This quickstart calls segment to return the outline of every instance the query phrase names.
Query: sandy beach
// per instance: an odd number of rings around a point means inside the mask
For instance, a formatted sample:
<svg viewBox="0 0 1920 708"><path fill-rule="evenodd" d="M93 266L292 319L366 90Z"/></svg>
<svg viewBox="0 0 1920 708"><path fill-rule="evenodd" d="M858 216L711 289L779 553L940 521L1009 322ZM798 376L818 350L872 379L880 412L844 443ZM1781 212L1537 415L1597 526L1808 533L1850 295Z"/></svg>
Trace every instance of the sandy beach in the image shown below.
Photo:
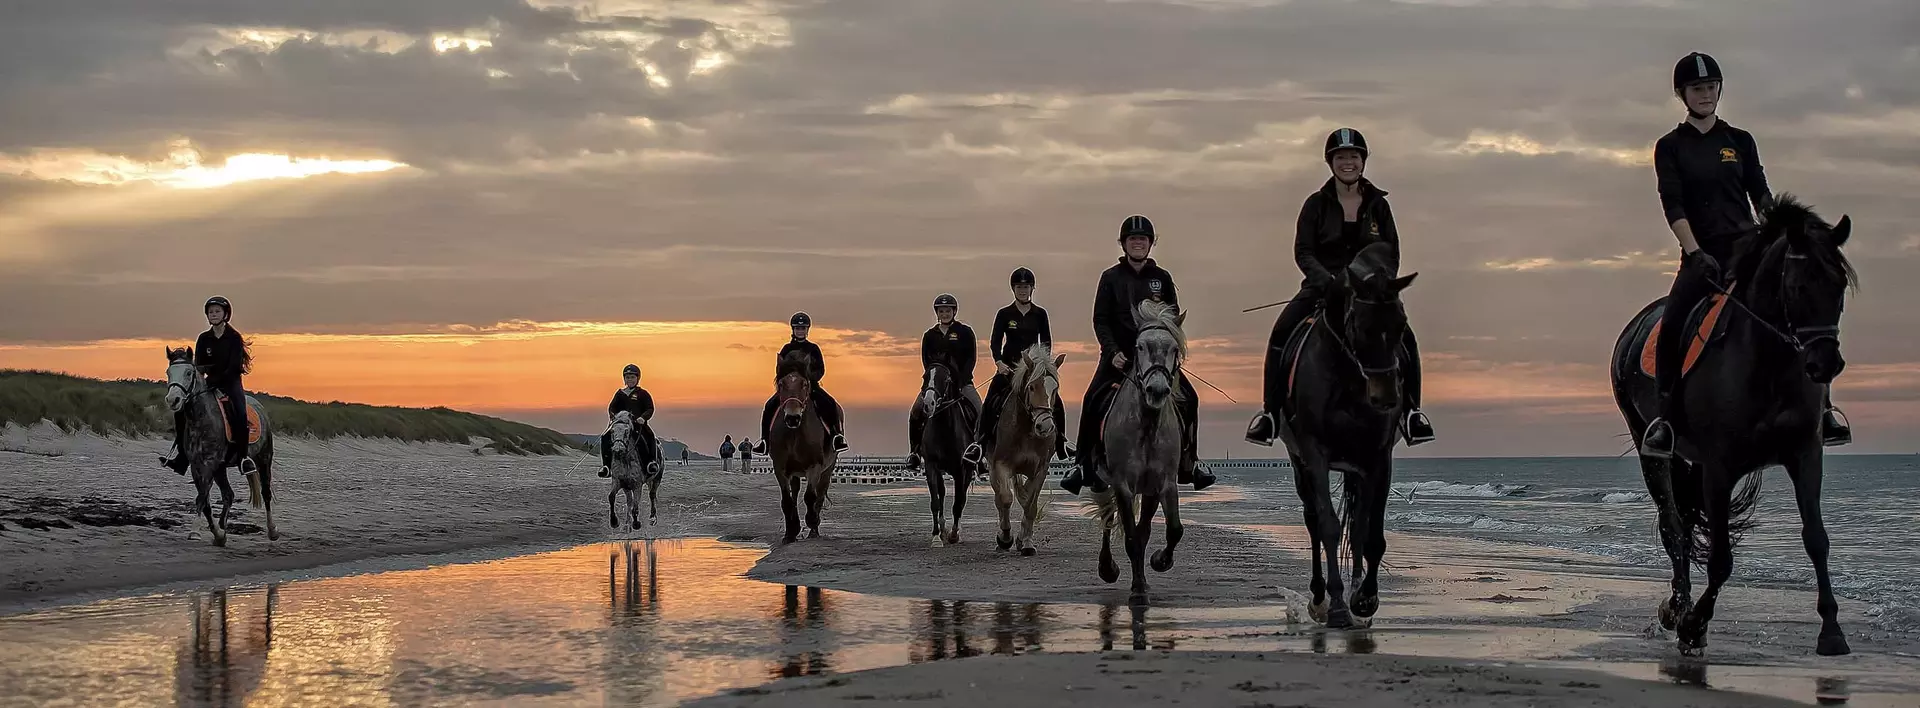
<svg viewBox="0 0 1920 708"><path fill-rule="evenodd" d="M696 537L772 546L744 575L755 580L875 595L968 601L1123 605L1127 585L1101 583L1094 572L1098 535L1076 499L1051 489L1032 558L996 550L996 515L985 484L973 488L958 547L932 548L926 490L918 485L836 486L818 539L778 546L782 526L771 476L718 473L716 463L669 468L661 489L660 522L638 531L607 529L605 487L588 456L522 457L475 453L475 446L364 441L282 441L276 492L277 542L238 525L226 548L213 548L201 521L190 512L192 485L151 462L164 442L66 434L44 427L0 434L0 611L16 611L149 590L220 586L268 575L289 579L414 567L618 539ZM773 684L763 692L716 698L713 705L824 705L931 690L930 706L1019 696L1017 705L1159 705L1166 677L1128 688L1107 678L1140 665L1195 685L1192 703L1207 705L1311 705L1333 695L1233 688L1323 679L1344 697L1363 685L1371 705L1772 705L1664 684L1695 682L1810 701L1820 680L1846 680L1856 705L1900 705L1896 696L1916 691L1920 665L1911 636L1872 631L1855 603L1842 603L1854 655L1819 659L1810 652L1817 623L1809 591L1735 587L1724 597L1709 649L1711 678L1694 681L1664 666L1674 655L1672 638L1654 626L1652 609L1665 592L1664 578L1572 553L1465 539L1391 535L1380 614L1369 632L1325 633L1305 620L1306 540L1295 519L1249 507L1231 483L1182 499L1189 529L1172 572L1151 575L1153 612L1188 620L1247 626L1234 646L1273 646L1275 654L1145 651L1120 659L1104 654L1055 654L946 661ZM1143 647L1175 647L1183 630L1148 618ZM1352 652L1396 655L1313 657L1337 634ZM237 524L261 523L240 491Z"/></svg>

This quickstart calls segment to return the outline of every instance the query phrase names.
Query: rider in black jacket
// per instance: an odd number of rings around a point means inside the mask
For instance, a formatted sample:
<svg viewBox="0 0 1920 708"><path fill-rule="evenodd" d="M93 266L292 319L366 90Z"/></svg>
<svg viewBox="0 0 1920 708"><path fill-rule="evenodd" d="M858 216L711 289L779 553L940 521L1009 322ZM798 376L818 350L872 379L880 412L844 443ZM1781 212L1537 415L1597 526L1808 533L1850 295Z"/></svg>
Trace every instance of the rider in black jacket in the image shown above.
<svg viewBox="0 0 1920 708"><path fill-rule="evenodd" d="M783 360L789 353L797 351L805 353L810 360L811 366L809 377L813 382L811 404L819 407L819 413L832 438L831 443L837 452L844 452L849 448L844 435L844 423L842 411L839 405L819 384L824 375L824 358L817 344L807 340L811 324L809 315L804 312L797 312L790 319L792 338L777 354L776 361ZM779 400L777 394L766 401L761 424L761 439L750 448L757 454L766 455L766 443L773 418L779 405Z"/></svg>
<svg viewBox="0 0 1920 708"><path fill-rule="evenodd" d="M1300 323L1322 305L1337 281L1336 273L1343 272L1362 248L1380 241L1392 245L1391 266L1397 272L1399 260L1399 236L1387 194L1364 177L1365 163L1369 153L1364 135L1350 128L1341 128L1328 136L1324 156L1333 174L1321 189L1307 196L1298 218L1294 251L1296 263L1306 277L1299 292L1288 302L1271 331L1265 358L1264 406L1247 428L1246 441L1269 447L1279 431L1273 415L1279 409L1287 373L1282 351ZM1422 376L1417 344L1411 327L1403 336L1402 384L1409 408L1403 432L1410 447L1434 440L1432 424L1421 410Z"/></svg>
<svg viewBox="0 0 1920 708"><path fill-rule="evenodd" d="M1768 209L1773 202L1753 136L1716 117L1724 77L1714 58L1696 51L1680 60L1674 69L1673 90L1687 109L1688 118L1656 142L1654 154L1658 191L1665 216L1684 253L1665 305L1665 319L1656 342L1656 386L1659 392L1660 416L1650 423L1640 444L1643 453L1653 457L1671 457L1676 439L1671 421L1679 412L1674 390L1679 381L1686 339L1684 322L1696 305L1715 291L1727 273L1742 281L1753 264L1731 262L1759 232L1753 213ZM1829 404L1823 419L1823 439L1828 446L1850 443L1852 435L1841 414Z"/></svg>
<svg viewBox="0 0 1920 708"><path fill-rule="evenodd" d="M251 359L248 344L241 334L230 326L231 304L225 297L215 296L208 299L203 308L210 327L197 338L194 353L194 364L211 388L225 396L224 411L233 439L229 441L226 467L239 466L244 472L251 473L254 464L248 456L249 423L246 414L246 394L243 383L243 376L250 371ZM181 474L185 473L189 463L183 442L184 414L175 414L175 437L173 455L161 458L164 465Z"/></svg>
<svg viewBox="0 0 1920 708"><path fill-rule="evenodd" d="M1012 273L1010 282L1016 300L996 313L990 343L996 373L989 385L973 443L962 456L971 464L980 464L985 450L996 442L998 419L1007 397L1012 393L1012 374L1027 351L1037 342L1051 349L1053 343L1047 310L1032 302L1035 280L1034 272L1022 266ZM1069 459L1071 454L1064 428L1065 422L1064 406L1056 390L1053 402L1054 419L1060 427L1056 439L1056 455L1061 459Z"/></svg>
<svg viewBox="0 0 1920 708"><path fill-rule="evenodd" d="M623 371L624 387L615 393L608 407L608 417L610 421L622 410L628 411L634 423L638 428L645 444L652 446L658 446L649 423L655 412L654 402L649 392L639 386L641 371L637 364L627 364ZM598 476L610 477L611 448L611 429L601 435L602 467Z"/></svg>
<svg viewBox="0 0 1920 708"><path fill-rule="evenodd" d="M922 335L921 354L923 371L937 363L945 366L953 376L961 399L966 407L961 413L967 422L977 421L981 402L973 380L977 359L977 336L969 325L956 319L958 306L957 298L947 292L936 296L933 306L938 321ZM927 421L925 409L916 403L909 414L909 455L905 463L908 469L919 469L921 436Z"/></svg>

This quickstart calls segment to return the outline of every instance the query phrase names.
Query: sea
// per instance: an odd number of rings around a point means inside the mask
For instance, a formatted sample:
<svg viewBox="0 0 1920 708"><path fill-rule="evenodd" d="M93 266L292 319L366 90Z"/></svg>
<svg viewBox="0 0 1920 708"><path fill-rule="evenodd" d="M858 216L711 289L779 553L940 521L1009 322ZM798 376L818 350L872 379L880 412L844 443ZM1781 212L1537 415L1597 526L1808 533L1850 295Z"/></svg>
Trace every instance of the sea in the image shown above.
<svg viewBox="0 0 1920 708"><path fill-rule="evenodd" d="M1636 458L1404 458L1396 460L1386 528L1391 532L1463 537L1540 546L1606 556L1624 565L1664 570L1670 566L1656 534L1656 516ZM1920 455L1828 455L1825 459L1821 506L1830 541L1829 565L1834 586L1841 599L1860 603L1873 624L1885 630L1920 632L1920 469ZM1782 468L1764 470L1755 528L1736 548L1734 583L1812 589L1815 578L1801 539L1799 517L1791 481ZM1300 506L1289 468L1221 470L1257 509L1299 512ZM1705 572L1695 572L1695 591L1705 587Z"/></svg>

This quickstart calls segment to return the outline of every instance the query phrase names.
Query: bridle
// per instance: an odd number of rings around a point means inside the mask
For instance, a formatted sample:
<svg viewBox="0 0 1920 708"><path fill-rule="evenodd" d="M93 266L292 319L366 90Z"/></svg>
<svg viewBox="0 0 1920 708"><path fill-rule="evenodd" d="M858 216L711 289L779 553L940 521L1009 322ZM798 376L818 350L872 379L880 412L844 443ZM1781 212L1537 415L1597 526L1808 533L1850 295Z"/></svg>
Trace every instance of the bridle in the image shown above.
<svg viewBox="0 0 1920 708"><path fill-rule="evenodd" d="M955 380L951 369L943 364L936 363L928 367L923 374L923 385L920 391L922 395L932 392L936 404L928 414L929 419L958 403L961 398L957 390L958 384ZM947 372L947 380L955 390L950 397L943 400L941 393L934 386L932 373L936 368Z"/></svg>
<svg viewBox="0 0 1920 708"><path fill-rule="evenodd" d="M1024 403L1029 415L1036 424L1046 421L1052 421L1053 415L1053 409L1051 403L1051 397L1046 395L1044 385L1041 390L1041 403L1037 404L1033 402L1033 392L1027 389L1036 381L1043 382L1050 379L1054 381L1057 390L1058 382L1056 373L1029 362L1029 366L1033 367L1028 374L1027 379L1020 386L1022 393L1026 399Z"/></svg>
<svg viewBox="0 0 1920 708"><path fill-rule="evenodd" d="M797 403L801 409L801 415L805 414L811 403L810 390L809 395L795 396L782 396L780 407L784 408L789 404ZM778 388L780 382L784 382L789 377L800 377L804 380L807 376L801 371L792 371L778 378L776 383ZM809 380L806 384L807 388L812 388Z"/></svg>
<svg viewBox="0 0 1920 708"><path fill-rule="evenodd" d="M1839 345L1840 324L1798 326L1794 325L1788 305L1786 269L1788 261L1809 260L1807 255L1793 252L1790 246L1783 246L1786 250L1783 256L1778 277L1778 300L1780 304L1781 319L1785 322L1786 331L1777 327L1754 311L1742 300L1713 280L1708 280L1710 286L1774 336L1798 353L1804 354L1806 350L1814 344L1823 340L1830 340ZM1801 335L1813 335L1803 339Z"/></svg>
<svg viewBox="0 0 1920 708"><path fill-rule="evenodd" d="M1348 340L1343 330L1350 329L1355 308L1349 307L1344 314L1341 328L1337 329L1327 322L1325 316L1327 308L1323 305L1320 309L1322 316L1316 319L1334 340L1344 355L1367 377L1394 374L1400 369L1400 357L1396 356L1392 357L1393 363L1386 367L1371 367L1365 364ZM1362 297L1356 293L1350 296L1350 302L1370 306L1389 306L1396 302L1374 300Z"/></svg>
<svg viewBox="0 0 1920 708"><path fill-rule="evenodd" d="M1144 368L1129 372L1128 379L1143 390L1146 388L1146 379L1157 372L1167 377L1170 385L1176 380L1172 370L1162 363L1148 363ZM1140 328L1136 335L1155 330L1164 331L1174 335L1172 328L1163 324L1150 324Z"/></svg>
<svg viewBox="0 0 1920 708"><path fill-rule="evenodd" d="M166 387L169 392L178 390L183 398L189 401L213 392L206 384L196 367L190 378L191 385L184 385L173 381L171 374ZM190 361L176 361L171 363L169 368L179 366L194 367Z"/></svg>

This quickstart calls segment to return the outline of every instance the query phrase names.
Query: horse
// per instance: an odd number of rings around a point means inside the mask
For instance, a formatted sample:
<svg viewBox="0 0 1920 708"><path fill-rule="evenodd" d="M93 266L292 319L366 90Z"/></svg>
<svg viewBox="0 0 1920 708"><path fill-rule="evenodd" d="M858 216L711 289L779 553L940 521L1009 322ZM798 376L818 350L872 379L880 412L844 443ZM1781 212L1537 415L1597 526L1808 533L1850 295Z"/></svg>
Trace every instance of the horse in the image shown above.
<svg viewBox="0 0 1920 708"><path fill-rule="evenodd" d="M1406 417L1399 373L1407 317L1400 296L1418 274L1397 277L1389 264L1392 246L1377 242L1361 250L1341 274L1344 282L1330 291L1329 300L1288 339L1293 358L1287 379L1264 381L1274 400L1281 400L1285 420L1279 431L1290 457L1312 551L1311 616L1331 628L1342 629L1373 616L1378 608L1377 570L1385 551L1384 516L1392 479L1394 446L1400 438L1399 422ZM1351 529L1349 540L1356 589L1349 600L1338 562L1343 529L1331 499L1331 474L1342 472L1344 517Z"/></svg>
<svg viewBox="0 0 1920 708"><path fill-rule="evenodd" d="M933 547L960 544L959 527L970 483L976 470L961 457L972 436L972 427L965 413L967 400L951 369L944 364L933 363L924 370L922 385L916 404L923 419L920 444L924 475L930 491L933 520ZM944 518L945 485L942 475L953 479L952 525L948 527Z"/></svg>
<svg viewBox="0 0 1920 708"><path fill-rule="evenodd" d="M1690 656L1701 653L1718 596L1732 569L1732 551L1743 532L1751 527L1761 468L1782 465L1792 481L1801 520L1803 544L1815 570L1821 626L1815 650L1821 655L1842 655L1851 652L1839 624L1827 563L1829 544L1819 504L1823 470L1822 420L1827 386L1844 368L1838 328L1848 291L1857 287L1859 278L1841 250L1852 231L1848 216L1831 226L1790 195L1783 195L1764 215L1764 225L1735 261L1752 278L1730 293L1703 301L1705 337L1690 335L1689 369L1674 394L1687 414L1676 428L1675 457L1666 460L1640 454L1643 475L1659 515L1659 532L1672 565L1671 596L1658 610L1662 627L1678 630L1679 649ZM1654 325L1665 313L1665 298L1653 301L1631 320L1616 342L1610 383L1636 449L1659 403L1654 381L1640 364ZM1690 565L1705 563L1709 585L1696 602L1691 599ZM1660 326L1692 326L1686 312Z"/></svg>
<svg viewBox="0 0 1920 708"><path fill-rule="evenodd" d="M1184 533L1178 512L1177 472L1184 441L1179 410L1173 400L1180 395L1176 378L1185 358L1186 340L1180 328L1186 316L1168 304L1149 300L1137 305L1133 315L1139 329L1128 375L1120 383L1106 415L1094 470L1110 487L1093 495L1094 512L1102 521L1102 544L1099 560L1099 575L1108 584L1116 581L1119 573L1111 555L1111 531L1119 526L1132 567L1131 603L1148 604L1145 556L1156 506L1165 504L1167 545L1150 559L1153 571L1164 572L1172 567L1174 550Z"/></svg>
<svg viewBox="0 0 1920 708"><path fill-rule="evenodd" d="M1064 353L1053 359L1047 345L1037 342L1025 352L1011 375L1011 395L1007 396L997 422L996 443L987 456L989 477L999 514L1000 532L997 541L999 549L1006 550L1017 545L1021 556L1031 556L1037 553L1031 542L1034 527L1044 509L1040 497L1059 435L1064 435L1064 421L1055 421L1052 403L1059 388L1059 368L1067 358ZM1022 524L1017 539L1011 531L1009 514L1017 499L1022 511Z"/></svg>
<svg viewBox="0 0 1920 708"><path fill-rule="evenodd" d="M811 364L804 353L792 352L779 360L776 369L776 392L781 401L778 416L763 438L781 490L782 507L786 523L784 542L792 543L798 536L800 526L797 511L797 498L804 480L806 494L808 538L819 537L820 512L827 501L827 493L832 471L837 464L838 455L828 443L826 423L819 412L811 406L814 383L807 375Z"/></svg>
<svg viewBox="0 0 1920 708"><path fill-rule="evenodd" d="M196 507L209 524L215 546L225 547L229 513L236 495L227 477L228 427L217 391L209 386L194 364L192 347L167 348L166 392L163 400L168 410L185 422L181 437L182 452L186 454L197 492ZM268 540L280 538L271 511L273 455L273 435L270 418L258 400L248 395L245 406L259 421L260 439L248 445L248 454L257 469L247 477L250 504L265 511ZM217 482L222 498L218 522L213 518L209 489ZM233 421L231 426L236 435L248 436L249 421Z"/></svg>
<svg viewBox="0 0 1920 708"><path fill-rule="evenodd" d="M642 527L638 517L640 488L645 487L649 503L649 524L657 515L657 491L662 474L658 451L655 447L646 443L646 437L641 434L644 421L636 423L630 411L622 410L616 414L610 426L611 440L612 482L608 496L610 526L617 529L620 525L614 503L619 494L625 491L632 530Z"/></svg>

